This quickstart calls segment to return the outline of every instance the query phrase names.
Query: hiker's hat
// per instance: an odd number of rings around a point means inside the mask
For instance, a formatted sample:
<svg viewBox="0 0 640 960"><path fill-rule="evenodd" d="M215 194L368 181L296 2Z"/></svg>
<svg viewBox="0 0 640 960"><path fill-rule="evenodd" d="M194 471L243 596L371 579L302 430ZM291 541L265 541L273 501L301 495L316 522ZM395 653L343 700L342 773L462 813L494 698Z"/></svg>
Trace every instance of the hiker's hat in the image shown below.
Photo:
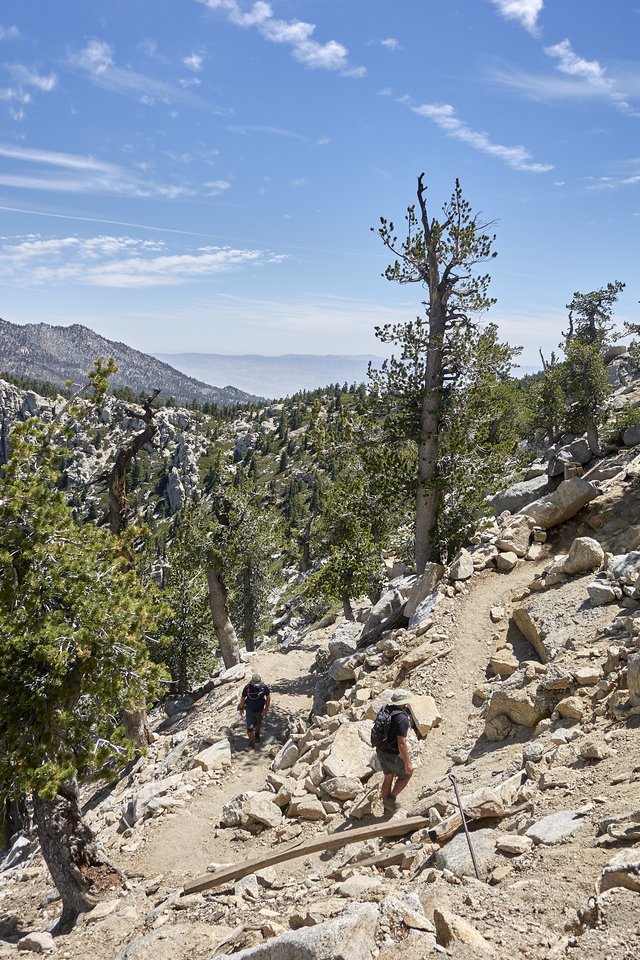
<svg viewBox="0 0 640 960"><path fill-rule="evenodd" d="M390 703L393 705L403 705L408 703L412 700L413 694L409 691L402 689L398 689L393 691L390 698Z"/></svg>
<svg viewBox="0 0 640 960"><path fill-rule="evenodd" d="M253 674L250 681L252 685L260 685L262 682L262 676L256 673L254 674Z"/></svg>

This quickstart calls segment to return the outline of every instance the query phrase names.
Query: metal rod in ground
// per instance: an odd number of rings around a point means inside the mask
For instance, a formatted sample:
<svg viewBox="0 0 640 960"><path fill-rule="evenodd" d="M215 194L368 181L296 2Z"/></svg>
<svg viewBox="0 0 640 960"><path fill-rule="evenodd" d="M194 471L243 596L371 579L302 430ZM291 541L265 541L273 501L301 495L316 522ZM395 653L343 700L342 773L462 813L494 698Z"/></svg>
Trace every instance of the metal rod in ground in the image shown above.
<svg viewBox="0 0 640 960"><path fill-rule="evenodd" d="M449 779L451 780L455 793L468 845L475 873L477 879L480 880L480 876L471 839L466 820L463 807L458 789L457 781L454 774L449 774Z"/></svg>

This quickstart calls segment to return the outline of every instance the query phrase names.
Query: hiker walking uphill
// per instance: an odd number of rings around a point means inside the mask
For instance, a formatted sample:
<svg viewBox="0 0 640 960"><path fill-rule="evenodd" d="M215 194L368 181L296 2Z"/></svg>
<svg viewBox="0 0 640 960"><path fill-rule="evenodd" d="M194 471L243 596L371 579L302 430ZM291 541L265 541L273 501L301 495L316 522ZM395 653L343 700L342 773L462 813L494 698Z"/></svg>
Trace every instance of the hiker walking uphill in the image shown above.
<svg viewBox="0 0 640 960"><path fill-rule="evenodd" d="M254 749L256 741L260 741L261 723L270 706L270 688L262 682L262 677L258 674L254 674L249 682L242 690L238 711L241 713L246 711L246 725L249 742L248 749Z"/></svg>
<svg viewBox="0 0 640 960"><path fill-rule="evenodd" d="M406 787L414 771L409 754L407 736L410 725L410 721L406 706L412 698L412 693L399 689L392 693L389 702L378 711L371 733L371 741L376 750L377 755L384 777L381 789L381 795L385 808L392 811L398 808L398 794Z"/></svg>

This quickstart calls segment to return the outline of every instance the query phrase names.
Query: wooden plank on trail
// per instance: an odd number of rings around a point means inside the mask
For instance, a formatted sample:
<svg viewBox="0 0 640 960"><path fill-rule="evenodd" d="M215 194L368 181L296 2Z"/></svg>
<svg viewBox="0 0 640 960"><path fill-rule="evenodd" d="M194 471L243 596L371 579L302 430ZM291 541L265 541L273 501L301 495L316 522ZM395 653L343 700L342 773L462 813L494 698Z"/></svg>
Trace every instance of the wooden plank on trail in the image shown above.
<svg viewBox="0 0 640 960"><path fill-rule="evenodd" d="M393 847L377 855L356 862L350 861L326 876L332 879L339 879L347 871L356 867L360 868L372 866L379 868L402 863L406 855L415 854L421 850L421 846L402 844Z"/></svg>
<svg viewBox="0 0 640 960"><path fill-rule="evenodd" d="M324 834L304 843L293 844L273 853L254 857L231 867L227 867L185 883L183 895L199 892L243 877L276 864L324 850L374 838L405 835L429 827L429 819L420 816L402 819L385 821L364 827L328 834Z"/></svg>

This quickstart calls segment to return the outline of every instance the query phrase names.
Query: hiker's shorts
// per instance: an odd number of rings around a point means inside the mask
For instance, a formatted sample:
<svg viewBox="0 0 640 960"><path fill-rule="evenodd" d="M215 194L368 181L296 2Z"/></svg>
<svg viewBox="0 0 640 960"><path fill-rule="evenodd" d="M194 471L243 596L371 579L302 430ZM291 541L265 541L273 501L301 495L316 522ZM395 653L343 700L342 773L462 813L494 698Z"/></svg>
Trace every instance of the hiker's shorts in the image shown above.
<svg viewBox="0 0 640 960"><path fill-rule="evenodd" d="M383 773L386 775L392 774L398 777L406 777L407 773L401 755L397 753L377 748L376 753Z"/></svg>
<svg viewBox="0 0 640 960"><path fill-rule="evenodd" d="M254 711L247 707L246 708L246 726L247 730L253 730L256 726L260 724L262 717L262 711Z"/></svg>

